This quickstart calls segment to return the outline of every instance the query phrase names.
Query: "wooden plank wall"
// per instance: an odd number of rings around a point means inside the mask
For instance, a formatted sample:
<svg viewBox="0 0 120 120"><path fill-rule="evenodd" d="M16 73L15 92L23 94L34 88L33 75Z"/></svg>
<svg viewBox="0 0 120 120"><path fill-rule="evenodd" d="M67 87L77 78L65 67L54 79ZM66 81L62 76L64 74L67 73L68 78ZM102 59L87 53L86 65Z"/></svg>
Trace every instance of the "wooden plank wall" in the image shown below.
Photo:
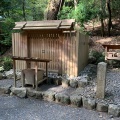
<svg viewBox="0 0 120 120"><path fill-rule="evenodd" d="M71 40L70 37L70 33L66 33L61 35L62 34L56 33L52 33L50 34L29 34L30 46L30 56L32 57L36 57L45 59L49 59L52 60L49 64L48 68L52 71L57 71L63 74L74 75L74 76L76 75L75 71L76 67L75 65L76 65L75 61L76 57L76 52L75 50L76 46L76 42L74 38L76 36L72 34L74 33L71 33ZM45 67L44 63L39 63L39 68L45 69ZM34 63L33 62L31 66L32 68L34 67Z"/></svg>
<svg viewBox="0 0 120 120"><path fill-rule="evenodd" d="M27 55L27 35L19 33L12 33L12 46L13 56L17 56L26 57ZM25 69L26 65L27 64L23 61L16 61L16 69Z"/></svg>
<svg viewBox="0 0 120 120"><path fill-rule="evenodd" d="M78 75L78 71L80 71L86 64L88 51L88 47L87 37L81 34L78 36L81 38L77 39L79 38L76 39L76 33L62 33L64 34L58 33L49 33L51 34L45 33L40 33L35 32L31 33L26 34L28 35L17 33L13 33L12 37L13 51L13 55L16 56L26 57L28 52L27 51L27 38L29 41L30 47L30 51L29 56L31 57L35 57L53 60L49 63L48 68L49 70L54 71L58 71L59 73L66 74L70 76L76 76ZM23 62L19 61L18 63L17 61L17 69L24 69L26 66L25 62ZM45 63L39 63L39 68L44 69L45 69ZM34 63L31 63L31 67L34 68ZM79 40L78 51L77 53L77 46ZM79 67L79 70L78 69Z"/></svg>
<svg viewBox="0 0 120 120"><path fill-rule="evenodd" d="M84 69L84 68L88 63L89 48L89 37L86 35L82 35L84 34L79 33L78 40L79 40L78 45L79 46L78 49L78 73L79 75L80 71Z"/></svg>

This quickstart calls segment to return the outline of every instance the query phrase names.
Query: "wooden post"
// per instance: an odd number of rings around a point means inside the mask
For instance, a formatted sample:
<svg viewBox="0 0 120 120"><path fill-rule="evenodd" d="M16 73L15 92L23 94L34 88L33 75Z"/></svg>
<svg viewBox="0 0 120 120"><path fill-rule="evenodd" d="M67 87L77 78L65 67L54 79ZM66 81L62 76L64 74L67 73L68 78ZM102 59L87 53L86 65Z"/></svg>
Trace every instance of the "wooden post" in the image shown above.
<svg viewBox="0 0 120 120"><path fill-rule="evenodd" d="M38 64L39 63L35 62L35 78L36 90L38 90Z"/></svg>
<svg viewBox="0 0 120 120"><path fill-rule="evenodd" d="M48 62L46 62L46 74L47 84L48 82Z"/></svg>
<svg viewBox="0 0 120 120"><path fill-rule="evenodd" d="M32 56L30 54L30 41L28 36L27 39L27 57L28 57ZM31 62L30 61L26 61L26 68L31 68Z"/></svg>
<svg viewBox="0 0 120 120"><path fill-rule="evenodd" d="M14 76L14 87L16 87L16 64L14 58L13 60L13 64Z"/></svg>
<svg viewBox="0 0 120 120"><path fill-rule="evenodd" d="M107 47L105 47L105 61L107 61Z"/></svg>

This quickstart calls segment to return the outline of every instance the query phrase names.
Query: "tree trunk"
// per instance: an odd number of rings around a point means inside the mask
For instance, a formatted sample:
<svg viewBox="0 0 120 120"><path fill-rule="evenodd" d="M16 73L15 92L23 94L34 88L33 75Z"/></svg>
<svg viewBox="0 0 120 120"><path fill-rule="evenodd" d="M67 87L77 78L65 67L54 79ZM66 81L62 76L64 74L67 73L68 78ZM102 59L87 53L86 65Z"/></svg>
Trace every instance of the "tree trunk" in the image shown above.
<svg viewBox="0 0 120 120"><path fill-rule="evenodd" d="M77 8L78 0L74 0L74 5L76 11Z"/></svg>
<svg viewBox="0 0 120 120"><path fill-rule="evenodd" d="M108 24L108 36L112 35L111 34L112 21L111 20L111 11L110 0L107 0L107 5L109 17L108 15L109 19Z"/></svg>
<svg viewBox="0 0 120 120"><path fill-rule="evenodd" d="M21 1L23 2L22 5L23 16L23 20L26 21L26 17L25 10L25 0Z"/></svg>
<svg viewBox="0 0 120 120"><path fill-rule="evenodd" d="M104 24L103 17L101 17L101 34L103 38L104 36Z"/></svg>
<svg viewBox="0 0 120 120"><path fill-rule="evenodd" d="M100 17L101 23L101 34L103 38L105 33L104 28L104 16L103 3L104 5L103 0L101 0L101 9L100 7L101 11L100 9L101 13Z"/></svg>
<svg viewBox="0 0 120 120"><path fill-rule="evenodd" d="M48 4L48 7L44 17L44 19L51 20L57 20L57 17L58 13L62 7L64 3L64 0L50 0Z"/></svg>

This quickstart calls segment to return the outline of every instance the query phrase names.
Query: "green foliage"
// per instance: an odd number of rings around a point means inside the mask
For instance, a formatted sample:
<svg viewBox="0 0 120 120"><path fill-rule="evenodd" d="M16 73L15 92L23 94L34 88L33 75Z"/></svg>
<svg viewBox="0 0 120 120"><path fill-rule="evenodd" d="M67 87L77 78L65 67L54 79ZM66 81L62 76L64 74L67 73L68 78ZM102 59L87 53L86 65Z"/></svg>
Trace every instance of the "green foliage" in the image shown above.
<svg viewBox="0 0 120 120"><path fill-rule="evenodd" d="M10 18L6 18L4 22L2 22L1 26L2 32L1 36L3 36L3 38L0 42L0 44L8 46L11 46L11 35L14 24L14 21Z"/></svg>
<svg viewBox="0 0 120 120"><path fill-rule="evenodd" d="M8 49L5 49L10 47L12 43L11 36L12 36L11 34L13 31L12 30L14 26L14 23L18 21L22 21L26 19L28 21L36 20L40 20L44 19L44 12L47 6L48 2L48 0L0 0L0 15L2 19L0 19L0 47L1 51L0 49L0 54L2 54ZM25 17L23 13L25 12ZM22 9L24 8L25 10ZM23 3L24 1L24 5Z"/></svg>
<svg viewBox="0 0 120 120"><path fill-rule="evenodd" d="M64 4L63 8L59 14L59 19L67 19L72 18L76 19L77 22L82 26L84 26L84 23L89 21L90 20L91 20L97 17L99 13L99 7L95 5L94 0L90 0L89 2L85 0L80 0L80 3L79 1L76 11L74 7L70 6L65 6Z"/></svg>
<svg viewBox="0 0 120 120"><path fill-rule="evenodd" d="M89 56L89 63L94 64L98 64L100 62L104 62L105 61L105 57L103 53L101 52L95 51L91 50L93 51L90 51Z"/></svg>
<svg viewBox="0 0 120 120"><path fill-rule="evenodd" d="M12 59L9 57L4 57L3 60L2 64L3 62L3 68L6 72L7 71L13 68Z"/></svg>
<svg viewBox="0 0 120 120"><path fill-rule="evenodd" d="M58 15L58 18L61 19L67 19L74 18L73 14L74 16L74 9L72 7L64 6L63 7L63 8Z"/></svg>

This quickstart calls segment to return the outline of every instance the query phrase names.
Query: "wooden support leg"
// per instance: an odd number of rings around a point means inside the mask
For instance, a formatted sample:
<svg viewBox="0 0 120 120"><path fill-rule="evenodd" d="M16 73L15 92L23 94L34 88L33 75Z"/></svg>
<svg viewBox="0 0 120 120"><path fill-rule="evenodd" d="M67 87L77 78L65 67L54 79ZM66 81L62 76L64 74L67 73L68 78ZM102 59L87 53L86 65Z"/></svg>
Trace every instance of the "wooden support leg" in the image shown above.
<svg viewBox="0 0 120 120"><path fill-rule="evenodd" d="M21 73L22 85L23 88L25 85L25 77L24 70L22 70Z"/></svg>
<svg viewBox="0 0 120 120"><path fill-rule="evenodd" d="M35 62L35 80L36 86L36 90L38 90L38 64L39 63Z"/></svg>
<svg viewBox="0 0 120 120"><path fill-rule="evenodd" d="M47 84L48 82L48 63L46 61L46 74Z"/></svg>
<svg viewBox="0 0 120 120"><path fill-rule="evenodd" d="M13 64L14 76L14 87L16 87L16 65L15 60L13 60Z"/></svg>

